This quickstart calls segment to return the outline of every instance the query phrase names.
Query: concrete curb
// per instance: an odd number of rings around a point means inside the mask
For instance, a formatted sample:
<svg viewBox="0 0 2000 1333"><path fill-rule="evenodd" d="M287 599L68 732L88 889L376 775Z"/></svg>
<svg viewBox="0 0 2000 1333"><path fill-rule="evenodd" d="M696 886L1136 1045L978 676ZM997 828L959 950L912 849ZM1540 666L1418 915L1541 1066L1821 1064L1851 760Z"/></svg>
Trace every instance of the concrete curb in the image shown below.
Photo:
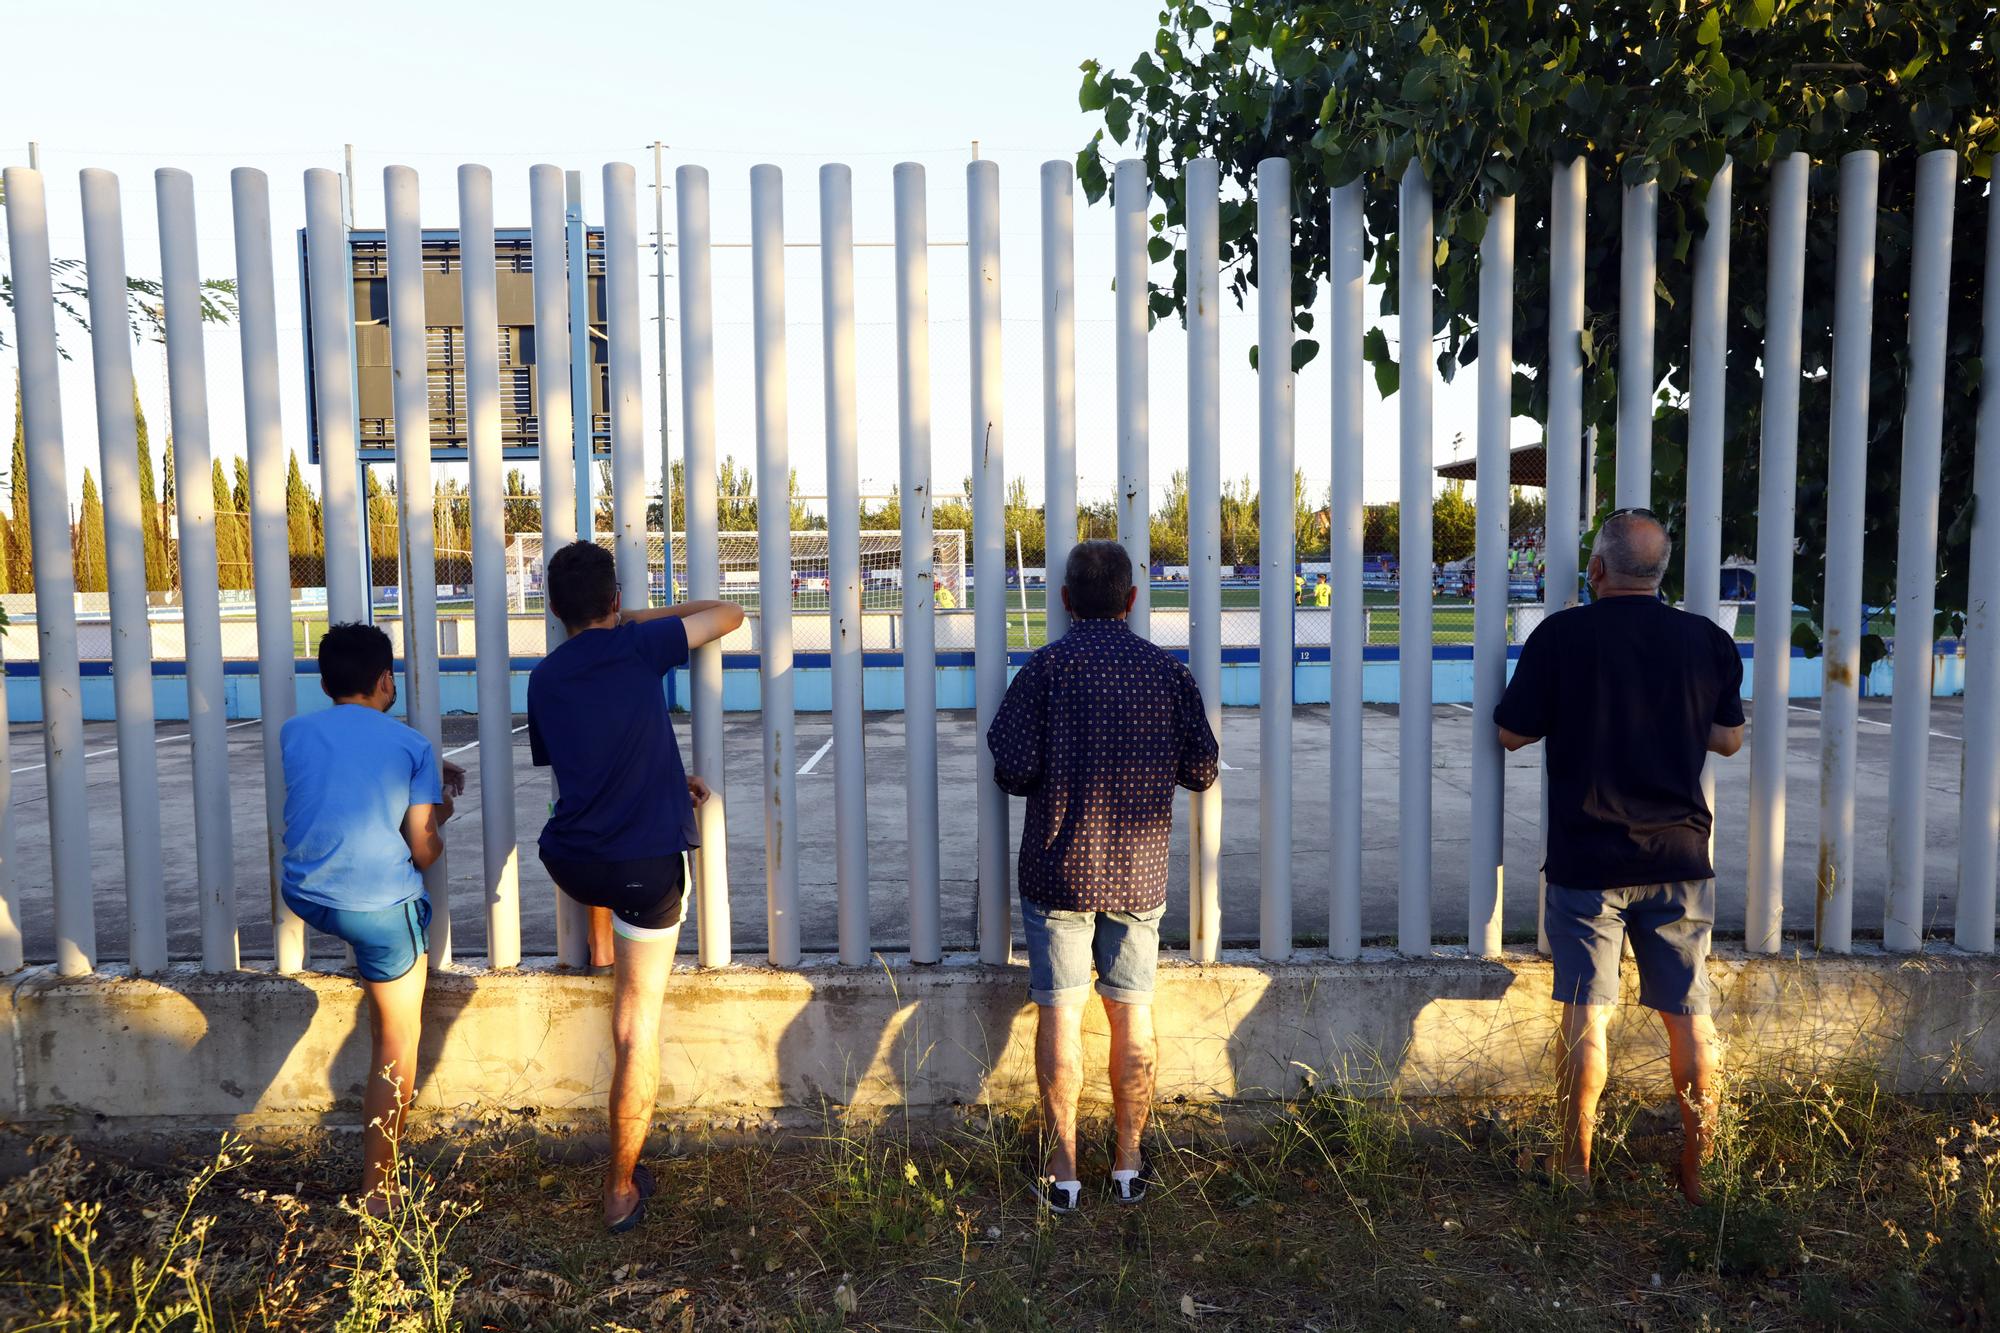
<svg viewBox="0 0 2000 1333"><path fill-rule="evenodd" d="M987 967L960 955L930 968L886 958L875 968L849 970L818 956L796 972L744 966L676 974L663 1015L661 1121L729 1129L833 1114L872 1117L901 1109L935 1114L970 1105L1024 1106L1033 1098L1033 1019L1023 968ZM195 1125L277 1129L355 1114L368 1043L358 986L338 974L205 973L180 965L157 977L58 978L48 969L28 969L0 990L0 1058L14 1124L104 1135ZM1265 1103L1316 1082L1337 1081L1370 1095L1481 1100L1546 1094L1553 1055L1549 963L1530 954L1483 960L1448 951L1418 961L1375 950L1358 962L1261 963L1246 950L1209 967L1163 958L1154 1013L1160 1038L1159 1101L1193 1107ZM1720 1027L1738 1075L1810 1074L1864 1065L1899 1093L2000 1089L2000 962L1942 947L1921 955L1772 959L1725 952L1712 961ZM422 1114L445 1121L513 1112L555 1122L600 1120L610 1074L609 982L536 962L505 974L458 968L431 978L420 1077ZM1661 1026L1629 1002L1614 1021L1614 1079L1664 1096L1668 1083ZM1087 1098L1104 1099L1104 1014L1094 1002L1086 1017Z"/></svg>

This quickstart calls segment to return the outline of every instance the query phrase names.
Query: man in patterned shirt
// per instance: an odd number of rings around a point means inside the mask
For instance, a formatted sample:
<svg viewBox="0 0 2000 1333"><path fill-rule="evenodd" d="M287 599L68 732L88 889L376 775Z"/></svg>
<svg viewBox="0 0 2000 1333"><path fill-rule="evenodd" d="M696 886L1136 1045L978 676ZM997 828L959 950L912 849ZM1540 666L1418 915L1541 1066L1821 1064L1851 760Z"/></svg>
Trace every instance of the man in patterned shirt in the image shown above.
<svg viewBox="0 0 2000 1333"><path fill-rule="evenodd" d="M1028 798L1018 873L1029 958L1031 998L1038 1007L1037 1069L1048 1147L1028 1168L1035 1195L1057 1213L1075 1212L1082 1200L1076 1151L1076 1109L1082 1081L1082 1017L1094 962L1111 1038L1110 1077L1118 1133L1111 1181L1116 1200L1131 1205L1144 1199L1150 1177L1140 1144L1153 1093L1156 1048L1151 1010L1160 921L1165 909L1169 838L1176 784L1199 792L1217 780L1218 750L1197 685L1184 663L1132 633L1125 623L1136 597L1130 557L1118 542L1099 540L1079 543L1068 556L1061 599L1073 618L1067 634L1034 654L1012 682L988 733L996 780L1007 793Z"/></svg>

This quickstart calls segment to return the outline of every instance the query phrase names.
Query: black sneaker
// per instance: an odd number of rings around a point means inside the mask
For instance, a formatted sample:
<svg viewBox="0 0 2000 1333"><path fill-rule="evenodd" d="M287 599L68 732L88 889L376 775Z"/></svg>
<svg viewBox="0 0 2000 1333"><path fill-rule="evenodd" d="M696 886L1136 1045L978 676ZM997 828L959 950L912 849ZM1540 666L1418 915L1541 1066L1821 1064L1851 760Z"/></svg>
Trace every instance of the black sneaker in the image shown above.
<svg viewBox="0 0 2000 1333"><path fill-rule="evenodd" d="M1115 1201L1121 1205L1134 1206L1143 1202L1147 1197L1151 1186L1157 1180L1148 1157L1142 1153L1140 1167L1135 1173L1113 1172L1111 1182Z"/></svg>
<svg viewBox="0 0 2000 1333"><path fill-rule="evenodd" d="M1031 1163L1023 1163L1030 1193L1039 1202L1048 1208L1051 1213L1064 1216L1075 1214L1081 1210L1082 1198L1081 1182L1075 1181L1058 1181L1044 1170L1036 1167Z"/></svg>

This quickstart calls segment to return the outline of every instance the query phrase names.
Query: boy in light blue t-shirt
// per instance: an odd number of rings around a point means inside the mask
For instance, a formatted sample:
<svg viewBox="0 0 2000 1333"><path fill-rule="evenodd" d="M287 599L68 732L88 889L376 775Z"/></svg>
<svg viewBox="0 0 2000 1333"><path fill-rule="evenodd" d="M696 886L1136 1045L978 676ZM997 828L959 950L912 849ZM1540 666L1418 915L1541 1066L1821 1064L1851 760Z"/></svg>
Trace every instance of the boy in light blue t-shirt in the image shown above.
<svg viewBox="0 0 2000 1333"><path fill-rule="evenodd" d="M440 827L453 813L453 797L463 791L463 770L439 760L427 739L387 714L396 699L391 642L381 630L365 624L330 625L319 646L320 681L334 708L291 718L280 733L287 788L282 884L283 899L306 923L349 944L370 1005L372 1055L363 1104L365 1126L363 1201L372 1212L385 1210L394 1184L393 1158L405 1108L413 1096L430 913L421 875L444 851Z"/></svg>

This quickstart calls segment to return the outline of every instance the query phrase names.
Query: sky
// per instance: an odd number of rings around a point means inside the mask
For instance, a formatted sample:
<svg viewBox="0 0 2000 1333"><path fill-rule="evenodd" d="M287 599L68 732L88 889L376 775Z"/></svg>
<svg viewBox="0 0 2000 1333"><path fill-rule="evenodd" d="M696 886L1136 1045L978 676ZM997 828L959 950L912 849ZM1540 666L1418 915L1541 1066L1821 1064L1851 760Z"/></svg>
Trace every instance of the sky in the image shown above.
<svg viewBox="0 0 2000 1333"><path fill-rule="evenodd" d="M1077 108L1078 64L1090 56L1124 65L1152 40L1158 4L1133 0L1022 0L997 8L892 1L664 6L604 0L593 6L353 2L333 9L206 0L175 5L75 2L9 6L9 76L0 82L0 165L26 165L29 140L39 143L55 255L82 255L77 171L99 166L121 177L129 270L158 275L152 171L177 166L195 175L202 273L228 277L234 269L228 171L260 167L271 179L285 432L303 459L305 410L295 233L303 219L303 171L342 166L344 144L355 148L357 226L380 227L384 166L418 169L425 226L456 224L455 167L469 161L493 168L498 224L526 225L528 167L545 161L583 172L587 216L600 222L602 165L621 160L639 169L641 240L651 246L652 141L666 142L666 174L691 163L710 171L714 241L718 454L754 461L748 234L749 168L767 162L784 170L787 241L816 241L818 167L842 161L853 169L860 470L865 494L892 494L897 478L894 285L891 240L891 169L906 160L926 166L931 254L934 476L943 491L970 473L964 169L974 150L998 163L1002 188L1003 434L1006 471L1042 495L1039 164L1072 157L1097 126ZM1110 210L1076 196L1078 463L1082 499L1109 499L1116 479ZM806 494L824 491L819 252L787 250L789 450ZM1256 455L1255 309L1224 306L1222 356L1225 478L1253 472ZM1150 477L1156 496L1186 460L1186 348L1177 323L1150 338ZM243 452L238 332L211 326L206 341L213 450L220 458ZM62 403L71 493L97 457L86 338L68 329ZM1299 376L1296 457L1316 498L1330 477L1329 370L1324 352ZM1396 402L1377 399L1368 377L1363 487L1370 502L1396 497ZM1473 376L1436 388L1435 451L1439 462L1473 451ZM659 477L653 260L642 258L648 478ZM165 358L150 344L137 349L139 391L157 442L166 436ZM668 194L671 450L681 449L672 193ZM13 379L12 351L0 352L0 374ZM1535 438L1526 421L1515 423L1516 443ZM0 421L12 433L11 394Z"/></svg>

